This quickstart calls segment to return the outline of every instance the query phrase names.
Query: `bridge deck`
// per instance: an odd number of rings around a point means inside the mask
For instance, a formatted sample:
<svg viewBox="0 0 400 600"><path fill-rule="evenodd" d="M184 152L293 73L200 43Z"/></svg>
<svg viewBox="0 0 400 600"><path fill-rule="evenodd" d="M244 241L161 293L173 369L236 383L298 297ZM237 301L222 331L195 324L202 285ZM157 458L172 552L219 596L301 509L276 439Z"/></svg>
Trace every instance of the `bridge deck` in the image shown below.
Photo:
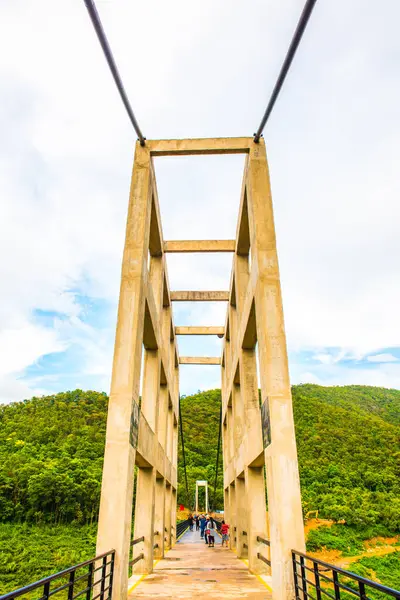
<svg viewBox="0 0 400 600"><path fill-rule="evenodd" d="M157 598L192 599L200 599L219 600L227 598L245 598L269 600L272 596L267 587L254 575L249 572L245 563L239 559L228 549L222 548L219 536L217 536L215 548L209 548L200 537L200 533L194 531L185 534L172 550L167 553L165 558L156 564L153 574L146 576L130 593L129 600Z"/></svg>

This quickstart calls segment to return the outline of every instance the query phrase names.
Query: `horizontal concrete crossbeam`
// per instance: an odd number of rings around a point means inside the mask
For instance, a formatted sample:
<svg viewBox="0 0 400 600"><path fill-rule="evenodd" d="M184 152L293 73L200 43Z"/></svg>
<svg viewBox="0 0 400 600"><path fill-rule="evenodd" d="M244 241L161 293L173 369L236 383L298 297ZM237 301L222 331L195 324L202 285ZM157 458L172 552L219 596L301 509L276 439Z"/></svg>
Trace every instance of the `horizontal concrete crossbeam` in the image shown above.
<svg viewBox="0 0 400 600"><path fill-rule="evenodd" d="M205 253L216 252L234 252L235 248L235 240L178 240L174 241L164 241L164 252L169 253L197 253L201 252Z"/></svg>
<svg viewBox="0 0 400 600"><path fill-rule="evenodd" d="M222 326L176 326L175 329L175 335L214 335L223 336L225 332L225 328Z"/></svg>
<svg viewBox="0 0 400 600"><path fill-rule="evenodd" d="M229 301L229 291L171 291L171 300L174 301Z"/></svg>
<svg viewBox="0 0 400 600"><path fill-rule="evenodd" d="M181 364L202 365L220 365L221 361L220 357L180 357L179 359L179 363Z"/></svg>
<svg viewBox="0 0 400 600"><path fill-rule="evenodd" d="M251 148L255 145L252 136L245 138L211 138L189 139L155 140L146 140L146 148L149 148L151 156L185 155L220 154L235 154L237 153L248 154Z"/></svg>

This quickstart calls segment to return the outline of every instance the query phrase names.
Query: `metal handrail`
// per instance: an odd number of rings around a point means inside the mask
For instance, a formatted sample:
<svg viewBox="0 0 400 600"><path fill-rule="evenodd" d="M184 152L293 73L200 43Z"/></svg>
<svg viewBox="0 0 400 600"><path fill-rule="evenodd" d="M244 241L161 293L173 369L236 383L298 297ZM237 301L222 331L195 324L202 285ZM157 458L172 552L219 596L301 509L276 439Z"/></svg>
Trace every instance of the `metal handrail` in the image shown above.
<svg viewBox="0 0 400 600"><path fill-rule="evenodd" d="M178 537L186 531L189 527L189 520L187 519L177 524L176 531L176 536Z"/></svg>
<svg viewBox="0 0 400 600"><path fill-rule="evenodd" d="M132 546L144 541L144 536L137 538L132 540L130 544Z"/></svg>
<svg viewBox="0 0 400 600"><path fill-rule="evenodd" d="M270 541L266 539L259 536L256 537L257 541L266 545L270 546Z"/></svg>
<svg viewBox="0 0 400 600"><path fill-rule="evenodd" d="M264 557L259 553L257 553L257 558L268 565L269 566L271 567L271 561Z"/></svg>
<svg viewBox="0 0 400 600"><path fill-rule="evenodd" d="M366 596L365 588L368 587L400 600L400 591L386 586L335 566L298 551L292 549L292 559L296 598L300 600L300 596L299 591L302 591L303 600L308 600L309 596L307 589L307 584L315 588L319 596L321 592L325 595L331 595L321 587L320 578L334 586L335 596L335 600L340 600L340 593L341 589L351 593L362 600L365 600ZM339 574L358 583L358 591L346 585L339 580ZM315 583L306 578L306 571L310 571L313 575L315 579ZM321 572L332 571L332 579ZM310 568L304 561L309 561L313 564L313 568ZM320 565L325 569L319 569ZM300 579L302 585L298 584ZM299 557L300 561L295 559Z"/></svg>
<svg viewBox="0 0 400 600"><path fill-rule="evenodd" d="M94 587L93 578L94 570L93 566L98 560L103 560L102 569L102 577L95 582L95 585L100 584L102 591L100 594L104 600L104 582L106 578L110 577L107 599L111 598L113 574L114 573L115 550L104 553L86 561L79 563L71 567L13 591L0 596L0 600L11 600L43 586L44 590L43 597L47 598L69 587L68 594L69 599L75 598L83 592L75 596L73 594L74 584L81 579L87 578L88 584L84 591L89 591ZM70 575L69 582L50 592L50 584L55 580L64 577L69 574ZM87 566L89 567L88 573L75 579L76 571ZM110 572L106 574L107 566L110 566ZM107 558L111 556L111 561L107 563Z"/></svg>
<svg viewBox="0 0 400 600"><path fill-rule="evenodd" d="M142 559L144 558L144 553L142 553L140 554L129 562L129 566L132 566L138 562Z"/></svg>

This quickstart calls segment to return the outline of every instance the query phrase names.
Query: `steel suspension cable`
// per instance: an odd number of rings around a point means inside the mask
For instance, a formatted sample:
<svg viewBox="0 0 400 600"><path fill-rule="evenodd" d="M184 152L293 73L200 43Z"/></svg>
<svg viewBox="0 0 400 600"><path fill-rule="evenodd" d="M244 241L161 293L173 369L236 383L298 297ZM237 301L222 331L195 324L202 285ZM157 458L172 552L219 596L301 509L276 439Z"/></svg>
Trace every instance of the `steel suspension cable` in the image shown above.
<svg viewBox="0 0 400 600"><path fill-rule="evenodd" d="M119 73L109 44L102 25L100 18L93 0L84 0L87 9L101 46L111 72L126 110L137 135L141 145L145 146L145 139L141 131L130 104Z"/></svg>
<svg viewBox="0 0 400 600"><path fill-rule="evenodd" d="M270 115L273 109L288 72L301 40L308 23L310 17L317 0L307 0L304 7L283 64L265 112L259 127L257 131L254 135L254 142L258 143Z"/></svg>
<svg viewBox="0 0 400 600"><path fill-rule="evenodd" d="M186 465L185 450L184 445L183 426L181 408L181 399L179 394L179 414L180 430L181 438L182 452L184 468L185 483L186 493L186 501L188 508L189 506L189 494L188 483Z"/></svg>
<svg viewBox="0 0 400 600"><path fill-rule="evenodd" d="M222 403L221 405L220 412L219 429L218 440L217 453L216 466L214 484L213 491L213 495L212 506L214 510L215 508L215 502L217 483L219 467L220 457L221 440L222 436Z"/></svg>

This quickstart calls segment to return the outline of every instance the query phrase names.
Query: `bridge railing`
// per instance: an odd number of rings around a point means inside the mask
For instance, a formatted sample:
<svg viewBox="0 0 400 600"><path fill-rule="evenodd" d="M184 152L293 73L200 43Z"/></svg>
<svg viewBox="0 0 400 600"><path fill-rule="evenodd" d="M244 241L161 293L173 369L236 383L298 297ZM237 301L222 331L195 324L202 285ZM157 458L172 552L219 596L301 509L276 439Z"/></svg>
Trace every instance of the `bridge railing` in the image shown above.
<svg viewBox="0 0 400 600"><path fill-rule="evenodd" d="M257 536L257 542L264 544L269 548L269 558L266 558L265 556L258 552L257 554L257 558L268 565L270 567L271 567L270 554L270 542L268 539Z"/></svg>
<svg viewBox="0 0 400 600"><path fill-rule="evenodd" d="M176 538L178 539L189 527L189 521L188 519L177 523L176 530Z"/></svg>
<svg viewBox="0 0 400 600"><path fill-rule="evenodd" d="M328 600L350 600L356 598L360 600L369 600L394 598L400 600L400 591L388 587L310 556L292 549L292 558L294 579L296 600ZM370 595L374 591L380 594Z"/></svg>
<svg viewBox="0 0 400 600"><path fill-rule="evenodd" d="M129 575L133 574L132 573L132 569L133 565L140 561L140 560L144 558L144 553L142 552L135 557L133 557L133 549L135 545L144 542L144 536L131 540L130 545L130 554L131 558L129 562Z"/></svg>
<svg viewBox="0 0 400 600"><path fill-rule="evenodd" d="M28 595L35 590L41 590L39 600L48 600L54 596L59 600L75 600L80 597L86 600L111 600L112 595L115 555L115 551L111 550L92 559L80 563L69 568L1 596L0 600L13 600L19 597Z"/></svg>

